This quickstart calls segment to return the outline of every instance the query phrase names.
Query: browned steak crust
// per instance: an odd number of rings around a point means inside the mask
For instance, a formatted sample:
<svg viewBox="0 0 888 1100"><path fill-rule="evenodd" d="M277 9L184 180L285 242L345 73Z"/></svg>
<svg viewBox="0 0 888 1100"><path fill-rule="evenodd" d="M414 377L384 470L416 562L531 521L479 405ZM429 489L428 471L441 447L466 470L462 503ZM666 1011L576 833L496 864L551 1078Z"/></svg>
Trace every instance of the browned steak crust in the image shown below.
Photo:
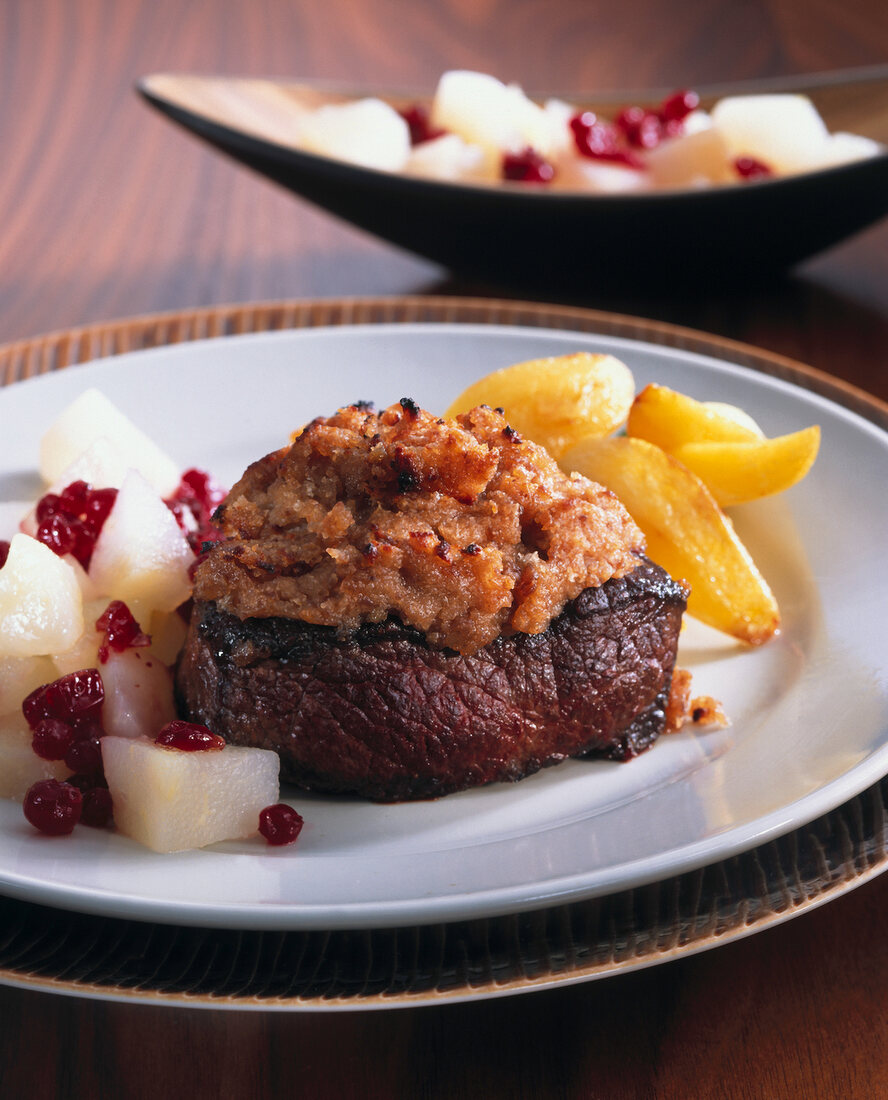
<svg viewBox="0 0 888 1100"><path fill-rule="evenodd" d="M282 758L282 777L306 789L356 794L383 802L432 797L500 780L517 780L568 757L591 754L626 760L648 747L661 731L687 592L657 566L645 561L628 575L582 591L541 635L515 634L498 638L471 656L429 647L422 634L392 618L378 625L363 625L349 639L338 638L335 629L282 618L241 620L209 603L196 603L178 675L181 711L236 744L275 749Z"/></svg>

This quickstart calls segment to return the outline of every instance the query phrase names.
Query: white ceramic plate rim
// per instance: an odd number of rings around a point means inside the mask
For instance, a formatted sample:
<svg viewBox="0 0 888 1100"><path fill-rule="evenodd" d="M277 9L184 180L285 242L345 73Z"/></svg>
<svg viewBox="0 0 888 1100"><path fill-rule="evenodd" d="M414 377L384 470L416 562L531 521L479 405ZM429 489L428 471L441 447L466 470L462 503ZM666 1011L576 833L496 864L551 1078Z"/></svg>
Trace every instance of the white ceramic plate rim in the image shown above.
<svg viewBox="0 0 888 1100"><path fill-rule="evenodd" d="M60 843L79 846L78 873L46 874L46 844L9 825L14 807L0 806L0 890L35 901L114 915L207 925L265 928L335 928L427 923L519 911L633 887L728 857L798 827L859 793L888 771L888 731L880 713L869 720L874 740L869 752L798 798L790 796L763 813L679 843L664 842L646 855L591 868L578 856L574 868L485 885L485 863L505 848L555 832L568 838L575 824L542 823L534 835L498 837L494 854L482 830L426 851L360 852L360 847L336 858L341 874L329 897L295 899L292 892L245 901L220 890L213 896L187 897L186 882L204 860L228 859L225 873L235 880L246 868L261 865L283 879L306 870L293 860L311 858L297 846L283 858L235 844L184 856L160 857L137 850L121 837L98 835ZM418 375L427 389L452 394L483 370L505 364L486 353L508 346L514 358L581 347L616 351L629 361L653 357L668 374L675 369L746 394L756 414L774 401L795 409L807 424L813 412L843 432L879 463L888 459L888 436L872 424L821 397L778 380L700 355L620 338L510 326L454 325L353 326L268 333L198 342L125 355L37 379L0 391L0 410L65 402L87 382L126 393L152 370L185 380L218 361L247 363L274 360L295 351L303 359L301 380L321 389L331 383L307 360L380 347L391 357L393 349L477 346L483 360L462 364L458 381ZM586 765L564 765L510 788L490 788L441 800L428 811L460 799L469 813L510 798L518 804L546 785L545 800L586 781L576 770ZM131 860L133 877L150 881L150 866L162 861L164 876L176 885L163 893L138 886L125 871L126 885L106 881L91 872L102 852L117 866ZM430 867L439 851L458 851L465 864L463 882L439 881ZM366 866L389 877L392 897L342 885L352 873L358 879ZM654 777L662 786L643 796L647 802L660 796L687 764L677 749L679 771ZM641 770L660 753L664 760L676 742L664 742L628 767ZM722 756L718 747L710 758L694 759L690 774L707 773ZM395 400L397 383L387 378L377 399ZM615 809L598 812L596 830L621 811L618 797ZM822 480L835 463L824 453L815 468ZM335 399L339 403L367 395L346 390ZM10 471L9 453L0 455L0 476ZM883 679L872 698L885 708ZM175 454L185 464L196 460L191 454ZM525 348L527 355L514 355L513 347ZM640 796L629 790L629 803ZM391 376L399 380L397 363Z"/></svg>

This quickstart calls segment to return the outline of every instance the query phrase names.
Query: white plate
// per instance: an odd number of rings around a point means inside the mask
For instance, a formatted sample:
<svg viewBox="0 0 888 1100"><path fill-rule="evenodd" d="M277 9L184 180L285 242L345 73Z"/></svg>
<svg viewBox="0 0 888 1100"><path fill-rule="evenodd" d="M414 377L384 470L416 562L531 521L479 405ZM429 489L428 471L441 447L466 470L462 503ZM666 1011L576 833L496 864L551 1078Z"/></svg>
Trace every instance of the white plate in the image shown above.
<svg viewBox="0 0 888 1100"><path fill-rule="evenodd" d="M415 924L517 911L619 890L707 864L786 832L847 800L888 772L888 653L884 627L888 596L883 558L888 536L884 489L888 481L888 436L873 425L814 394L715 359L638 342L572 333L481 325L384 325L292 331L185 344L98 361L0 390L0 500L20 499L38 491L34 470L39 432L87 385L98 386L184 466L201 465L231 483L249 461L282 444L297 424L359 398L386 404L407 395L436 411L479 374L527 358L585 348L613 352L629 362L639 386L655 380L699 397L741 404L771 436L818 422L824 431L820 457L808 479L783 497L736 510L735 520L782 605L782 636L760 650L747 650L692 622L683 637L679 662L694 670L696 691L720 697L734 722L730 729L668 736L631 764L571 761L514 785L498 785L429 802L384 806L292 792L307 824L296 846L274 850L257 841L225 844L183 855L157 856L116 835L82 828L63 841L42 837L27 826L16 803L0 804L0 891L35 901L125 917L244 928L334 928Z"/></svg>

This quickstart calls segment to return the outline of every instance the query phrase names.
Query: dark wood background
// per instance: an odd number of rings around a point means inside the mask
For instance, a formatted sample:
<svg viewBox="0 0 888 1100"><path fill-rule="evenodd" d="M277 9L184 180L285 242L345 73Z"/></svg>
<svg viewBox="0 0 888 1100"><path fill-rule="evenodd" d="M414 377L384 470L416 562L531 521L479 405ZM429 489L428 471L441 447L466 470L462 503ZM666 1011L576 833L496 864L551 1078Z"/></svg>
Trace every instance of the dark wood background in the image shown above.
<svg viewBox="0 0 888 1100"><path fill-rule="evenodd" d="M150 112L131 91L136 77L155 70L329 78L430 89L446 67L477 68L545 91L685 85L888 62L888 9L883 0L624 0L620 4L588 0L249 0L0 0L0 342L107 318L242 300L424 292L508 295L508 288L473 285L350 229L221 159ZM888 879L879 879L826 907L766 933L695 958L607 981L488 1002L383 1013L320 1015L221 1013L108 1004L0 988L0 1092L3 1096L668 1097L874 1097L888 1094L888 946L883 931ZM675 321L787 353L888 399L888 223L883 223L776 283L739 290L578 296L571 303Z"/></svg>

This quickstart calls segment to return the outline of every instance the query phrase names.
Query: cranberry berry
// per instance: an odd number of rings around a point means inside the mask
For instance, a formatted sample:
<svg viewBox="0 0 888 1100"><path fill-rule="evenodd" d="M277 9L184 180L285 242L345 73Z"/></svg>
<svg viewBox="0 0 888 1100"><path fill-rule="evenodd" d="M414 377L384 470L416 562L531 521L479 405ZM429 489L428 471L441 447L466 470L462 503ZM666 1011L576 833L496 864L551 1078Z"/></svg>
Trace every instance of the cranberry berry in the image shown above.
<svg viewBox="0 0 888 1100"><path fill-rule="evenodd" d="M10 541L0 539L0 569L4 566L8 557L10 548Z"/></svg>
<svg viewBox="0 0 888 1100"><path fill-rule="evenodd" d="M113 806L110 792L106 787L96 786L83 792L82 797L81 823L95 828L105 828L112 822Z"/></svg>
<svg viewBox="0 0 888 1100"><path fill-rule="evenodd" d="M180 528L197 554L203 542L220 540L223 536L213 521L213 513L228 493L206 472L191 467L183 474L179 485L172 497L165 501L175 517Z"/></svg>
<svg viewBox="0 0 888 1100"><path fill-rule="evenodd" d="M60 494L46 493L37 503L35 513L37 524L36 538L60 556L72 554L84 568L88 569L97 538L116 499L117 489L94 489L83 480L70 483Z"/></svg>
<svg viewBox="0 0 888 1100"><path fill-rule="evenodd" d="M103 767L101 749L101 742L99 737L85 737L70 744L64 755L65 764L72 772L95 776L101 776Z"/></svg>
<svg viewBox="0 0 888 1100"><path fill-rule="evenodd" d="M576 147L581 155L589 158L623 164L638 169L643 168L644 164L637 154L627 147L624 136L616 125L600 119L591 111L586 111L572 117L569 124L573 133Z"/></svg>
<svg viewBox="0 0 888 1100"><path fill-rule="evenodd" d="M46 760L55 761L64 759L70 748L74 739L74 731L71 725L56 718L44 718L34 727L32 741L32 750L40 757Z"/></svg>
<svg viewBox="0 0 888 1100"><path fill-rule="evenodd" d="M56 718L75 726L86 718L97 719L99 710L104 700L104 687L98 669L85 669L65 675L57 680L36 689L24 700L22 708L25 719L32 730L45 718Z"/></svg>
<svg viewBox="0 0 888 1100"><path fill-rule="evenodd" d="M508 153L504 155L502 165L502 175L505 180L516 182L546 184L551 182L555 175L554 167L532 148L528 147L521 152L516 154Z"/></svg>
<svg viewBox="0 0 888 1100"><path fill-rule="evenodd" d="M121 652L129 648L149 646L152 638L143 632L124 601L116 600L111 602L95 624L96 630L104 632L105 637L97 652L101 663L107 662L110 650Z"/></svg>
<svg viewBox="0 0 888 1100"><path fill-rule="evenodd" d="M772 169L765 163L749 156L739 156L734 161L734 167L740 177L745 180L753 180L769 178L774 174Z"/></svg>
<svg viewBox="0 0 888 1100"><path fill-rule="evenodd" d="M83 799L81 792L77 787L52 779L37 782L31 786L25 796L23 807L24 815L31 825L47 835L58 836L70 834L80 819Z"/></svg>
<svg viewBox="0 0 888 1100"><path fill-rule="evenodd" d="M421 104L414 104L399 113L409 127L411 147L441 137L447 132L443 129L432 125L428 109Z"/></svg>
<svg viewBox="0 0 888 1100"><path fill-rule="evenodd" d="M275 846L281 846L292 843L297 839L303 826L303 818L291 807L283 802L265 808L260 812L259 821L259 831L269 844Z"/></svg>
<svg viewBox="0 0 888 1100"><path fill-rule="evenodd" d="M226 743L223 738L211 732L206 726L181 720L174 720L163 727L156 737L155 742L160 745L182 751L218 751L224 749Z"/></svg>
<svg viewBox="0 0 888 1100"><path fill-rule="evenodd" d="M667 97L662 103L659 110L660 117L665 124L671 121L682 122L687 116L699 106L699 95L691 90L679 90Z"/></svg>

